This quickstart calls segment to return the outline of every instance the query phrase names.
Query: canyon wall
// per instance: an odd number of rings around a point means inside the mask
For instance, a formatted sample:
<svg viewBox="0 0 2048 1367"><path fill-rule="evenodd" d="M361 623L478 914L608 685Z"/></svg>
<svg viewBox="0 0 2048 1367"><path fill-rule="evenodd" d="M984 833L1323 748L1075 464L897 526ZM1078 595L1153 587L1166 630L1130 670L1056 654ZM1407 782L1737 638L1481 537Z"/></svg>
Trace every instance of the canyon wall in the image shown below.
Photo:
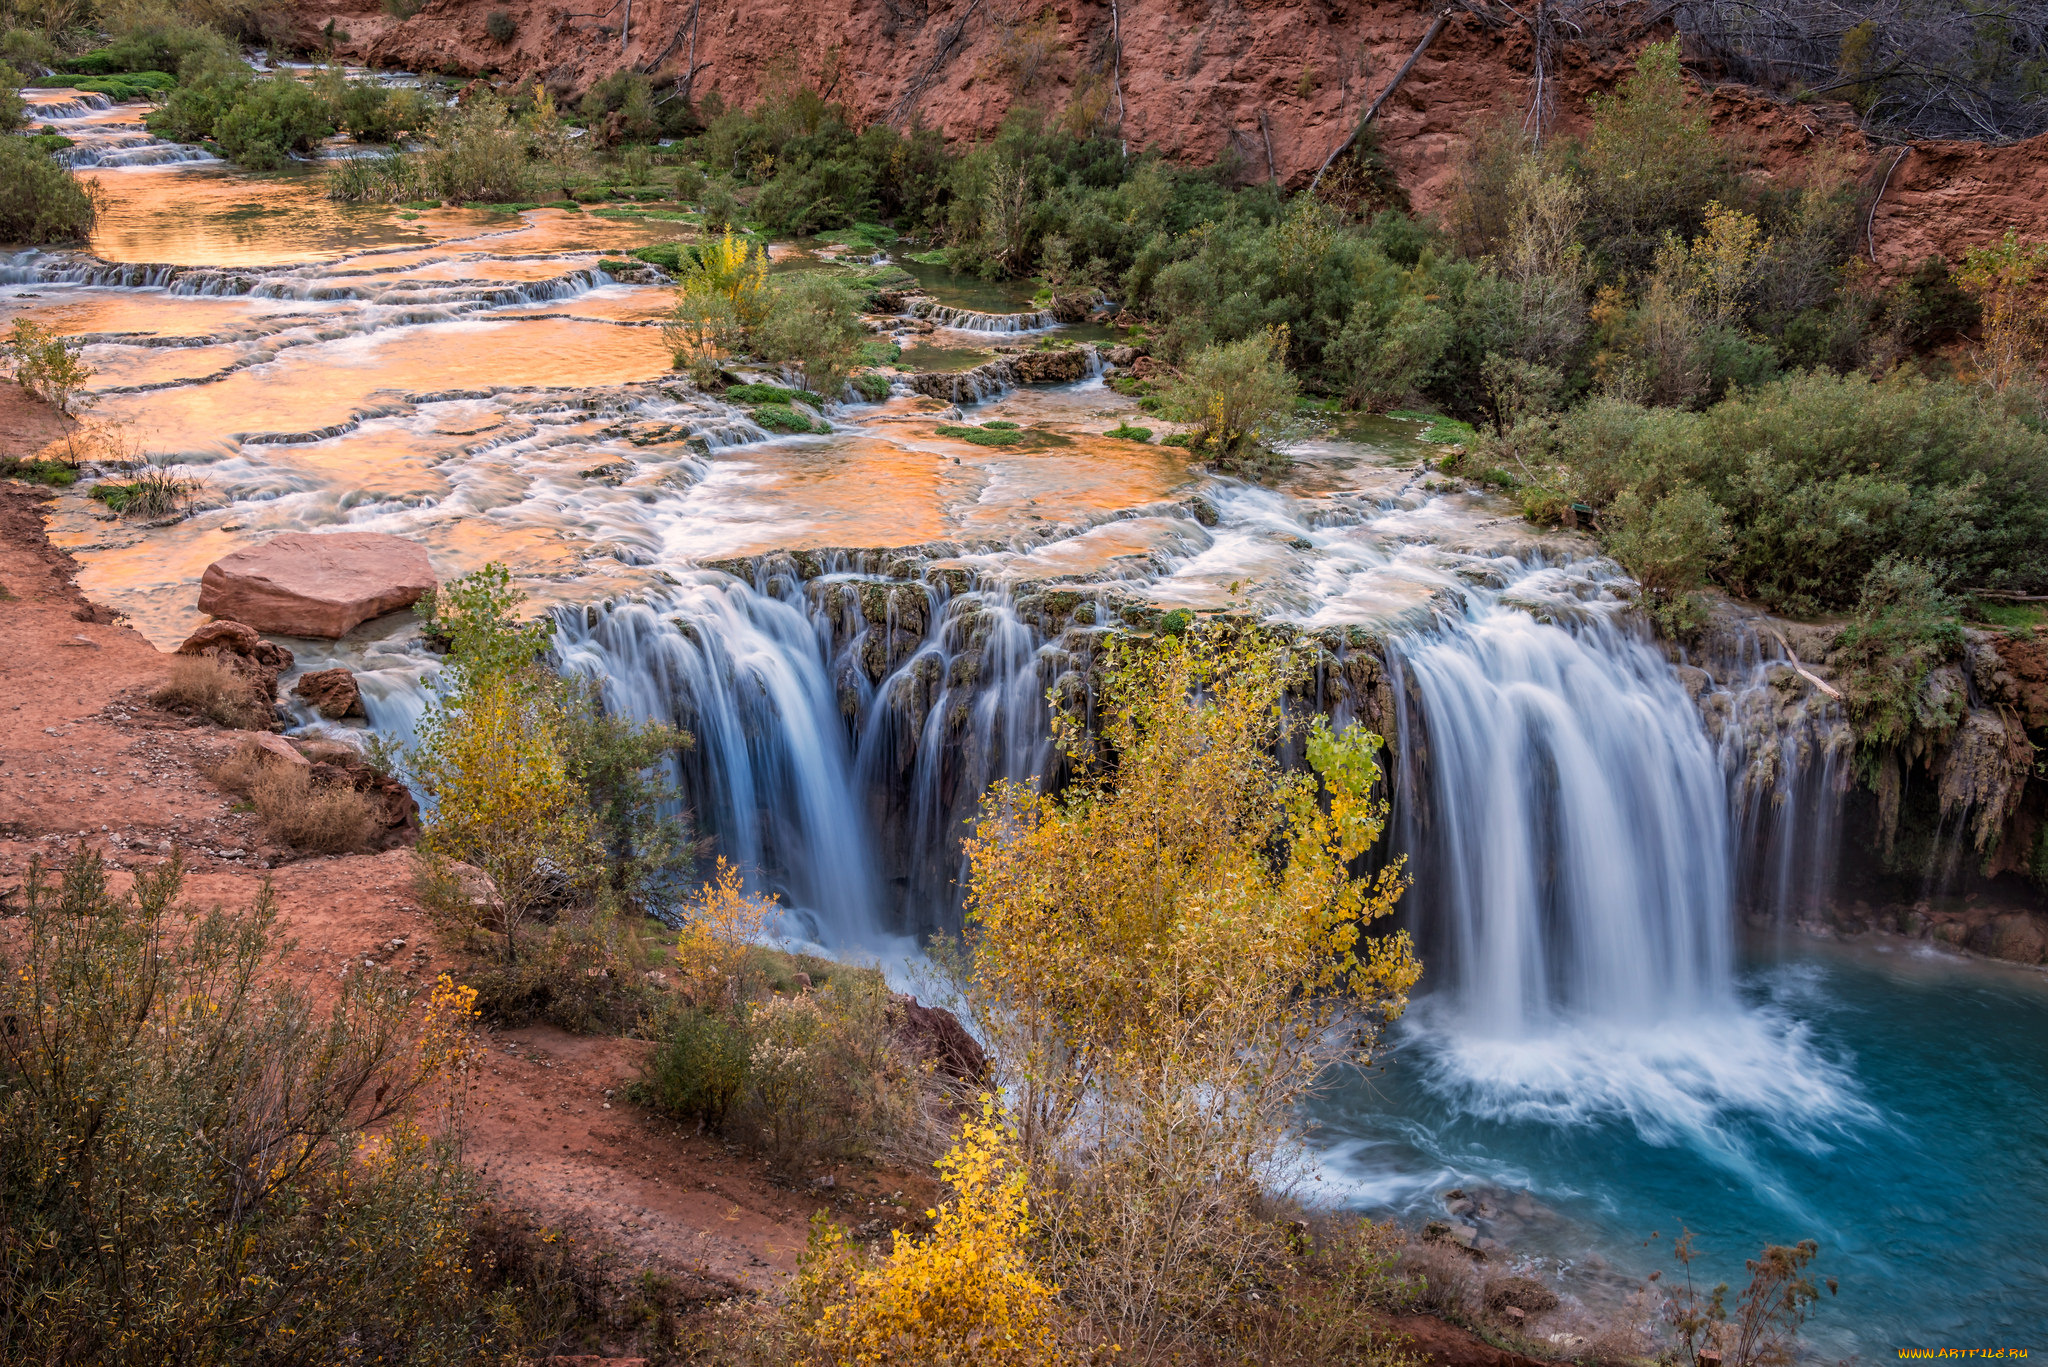
<svg viewBox="0 0 2048 1367"><path fill-rule="evenodd" d="M624 67L673 84L693 72L692 95L745 103L790 78L811 83L865 120L922 121L957 141L989 136L1016 102L1031 101L1056 114L1093 107L1132 144L1196 165L1235 155L1244 178L1304 186L1417 44L1435 14L1428 0L986 0L582 0L580 11L552 0L434 0L402 22L373 0L317 0L296 10L298 38L312 46L330 19L342 34L341 56L381 66L542 82L568 95ZM1791 103L1727 84L1711 90L1716 124L1743 142L1767 175L1791 166L1820 139L1840 140L1877 196L1865 247L1887 277L1938 251L1951 257L2010 228L2048 238L2048 136L2004 148L1962 143L1872 146L1842 105ZM1381 150L1417 210L1428 214L1449 192L1458 152L1476 120L1527 107L1532 90L1530 37L1518 26L1495 27L1460 8L1379 116ZM1612 88L1650 33L1626 26L1564 47L1547 82L1557 130L1583 128L1591 93ZM492 40L486 22L500 12L514 25L509 42Z"/></svg>

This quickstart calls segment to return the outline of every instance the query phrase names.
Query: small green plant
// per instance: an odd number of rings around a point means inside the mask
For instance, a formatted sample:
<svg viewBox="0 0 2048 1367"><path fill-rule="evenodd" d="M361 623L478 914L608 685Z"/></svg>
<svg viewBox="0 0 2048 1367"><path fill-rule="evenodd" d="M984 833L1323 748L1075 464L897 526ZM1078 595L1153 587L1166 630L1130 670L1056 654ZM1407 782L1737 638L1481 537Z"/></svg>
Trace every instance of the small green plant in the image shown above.
<svg viewBox="0 0 2048 1367"><path fill-rule="evenodd" d="M746 404L790 404L803 397L808 402L810 397L797 391L769 384L744 383L727 386L724 395L729 401Z"/></svg>
<svg viewBox="0 0 2048 1367"><path fill-rule="evenodd" d="M756 424L771 432L796 435L814 434L819 435L827 434L832 430L829 423L812 420L786 403L763 405L752 410L752 418Z"/></svg>
<svg viewBox="0 0 2048 1367"><path fill-rule="evenodd" d="M0 476L53 487L68 487L76 483L79 476L76 468L62 461L0 457Z"/></svg>
<svg viewBox="0 0 2048 1367"><path fill-rule="evenodd" d="M16 319L10 334L0 342L0 364L21 387L66 415L93 403L93 397L80 392L95 371L80 359L81 342L66 338L29 319Z"/></svg>
<svg viewBox="0 0 2048 1367"><path fill-rule="evenodd" d="M1940 734L1960 721L1961 696L1930 702L1921 688L1932 668L1960 654L1965 643L1953 600L1941 588L1941 565L1890 556L1881 559L1866 576L1853 621L1842 631L1830 660L1839 670L1846 706L1866 748L1876 750L1897 744L1916 731Z"/></svg>
<svg viewBox="0 0 2048 1367"><path fill-rule="evenodd" d="M508 12L503 10L493 10L486 17L485 25L487 35L491 41L501 46L509 44L517 34L517 25Z"/></svg>
<svg viewBox="0 0 2048 1367"><path fill-rule="evenodd" d="M1025 438L1022 432L1013 429L948 425L941 425L934 428L935 435L965 441L976 445L992 447L1003 447L1021 445Z"/></svg>
<svg viewBox="0 0 2048 1367"><path fill-rule="evenodd" d="M1106 431L1104 435L1109 437L1139 442L1150 442L1153 435L1152 429L1140 426L1136 426L1121 421L1117 426Z"/></svg>
<svg viewBox="0 0 2048 1367"><path fill-rule="evenodd" d="M744 1030L725 1016L687 1005L675 1012L662 1026L658 1043L647 1057L632 1096L639 1103L676 1118L695 1121L708 1130L719 1130L745 1092L750 1045Z"/></svg>
<svg viewBox="0 0 2048 1367"><path fill-rule="evenodd" d="M891 383L887 376L873 374L863 374L853 378L851 382L864 399L870 402L880 402L888 398L891 388Z"/></svg>
<svg viewBox="0 0 2048 1367"><path fill-rule="evenodd" d="M170 517L188 510L201 485L200 481L178 472L169 465L153 461L144 465L132 482L101 481L92 487L89 496L103 503L116 514L154 519Z"/></svg>
<svg viewBox="0 0 2048 1367"><path fill-rule="evenodd" d="M1014 431L1020 430L1020 425L1012 421L997 419L993 419L982 424L983 430Z"/></svg>

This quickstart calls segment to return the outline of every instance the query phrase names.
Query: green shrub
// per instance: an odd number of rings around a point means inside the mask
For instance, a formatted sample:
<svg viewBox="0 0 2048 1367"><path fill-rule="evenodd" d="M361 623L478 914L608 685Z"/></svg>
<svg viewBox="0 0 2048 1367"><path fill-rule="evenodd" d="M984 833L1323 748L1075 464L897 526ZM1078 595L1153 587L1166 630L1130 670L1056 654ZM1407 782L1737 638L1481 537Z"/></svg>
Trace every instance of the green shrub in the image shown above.
<svg viewBox="0 0 2048 1367"><path fill-rule="evenodd" d="M25 102L20 93L24 78L19 71L4 62L0 62L0 134L14 133L26 126ZM52 149L40 148L38 150L47 151Z"/></svg>
<svg viewBox="0 0 2048 1367"><path fill-rule="evenodd" d="M74 1359L125 1367L164 1362L443 1362L465 1354L489 1323L466 1258L477 1185L459 1162L458 1070L467 1058L467 1007L450 983L436 993L424 1023L396 974L345 973L321 1013L291 979L275 899L266 887L246 912L185 906L179 860L137 871L131 891L115 895L99 856L81 841L57 887L33 861L22 891L20 932L0 971L0 1191L5 1193L10 1252L0 1263L0 1356L11 1362Z"/></svg>
<svg viewBox="0 0 2048 1367"><path fill-rule="evenodd" d="M1703 609L1692 594L1727 556L1730 540L1722 509L1697 486L1681 483L1652 502L1630 487L1610 505L1603 520L1607 550L1640 582L1653 615L1670 634L1681 634L1704 623Z"/></svg>
<svg viewBox="0 0 2048 1367"><path fill-rule="evenodd" d="M105 47L62 61L63 70L101 77L127 73L162 73L179 71L187 61L196 58L233 58L233 45L216 30L180 17L168 7L146 6L125 10L116 38Z"/></svg>
<svg viewBox="0 0 2048 1367"><path fill-rule="evenodd" d="M487 35L491 41L501 46L511 43L516 35L518 27L508 11L494 10L487 14L485 25Z"/></svg>
<svg viewBox="0 0 2048 1367"><path fill-rule="evenodd" d="M656 1047L646 1056L633 1099L674 1118L694 1121L711 1130L720 1130L746 1089L750 1042L743 1028L722 1015L688 1006L676 1011L661 1027Z"/></svg>
<svg viewBox="0 0 2048 1367"><path fill-rule="evenodd" d="M335 122L359 142L390 143L407 134L422 134L431 127L436 116L436 110L417 90L393 89L368 82L344 82L331 96Z"/></svg>
<svg viewBox="0 0 2048 1367"><path fill-rule="evenodd" d="M1024 442L1024 434L1014 429L949 425L939 425L934 428L935 435L966 441L972 444L991 447L1002 447L1019 445Z"/></svg>
<svg viewBox="0 0 2048 1367"><path fill-rule="evenodd" d="M49 78L53 81L62 80L63 85L88 93L101 94L118 103L136 102L174 89L178 83L172 75L159 71L145 71L104 77Z"/></svg>
<svg viewBox="0 0 2048 1367"><path fill-rule="evenodd" d="M198 54L180 67L178 85L163 105L144 119L150 132L174 141L197 142L213 138L216 123L227 114L253 79L249 67L228 55Z"/></svg>
<svg viewBox="0 0 2048 1367"><path fill-rule="evenodd" d="M770 404L752 409L752 420L767 431L786 434L826 434L832 430L829 424L821 421L816 422L786 404Z"/></svg>
<svg viewBox="0 0 2048 1367"><path fill-rule="evenodd" d="M354 157L343 160L327 173L325 183L327 198L342 202L417 205L426 187L418 159L404 153L376 157ZM437 200L426 207L439 207Z"/></svg>
<svg viewBox="0 0 2048 1367"><path fill-rule="evenodd" d="M1708 202L1726 198L1731 179L1728 158L1714 134L1705 106L1692 100L1681 66L1680 43L1676 38L1648 45L1638 57L1634 73L1621 82L1613 96L1594 95L1592 134L1571 156L1586 193L1586 237L1609 272L1628 280L1647 275L1668 232L1689 240L1699 231Z"/></svg>
<svg viewBox="0 0 2048 1367"><path fill-rule="evenodd" d="M1153 434L1152 429L1132 425L1121 421L1116 427L1106 431L1105 435L1109 437L1140 442L1149 442Z"/></svg>
<svg viewBox="0 0 2048 1367"><path fill-rule="evenodd" d="M891 390L891 381L887 376L872 374L864 374L852 378L851 383L864 399L870 402L881 402L887 399Z"/></svg>
<svg viewBox="0 0 2048 1367"><path fill-rule="evenodd" d="M94 191L69 168L60 165L25 139L12 135L0 135L0 241L36 245L73 241L89 235L97 219L97 201Z"/></svg>
<svg viewBox="0 0 2048 1367"><path fill-rule="evenodd" d="M274 169L287 163L293 153L308 154L336 129L330 109L305 83L281 73L267 79L250 82L214 123L211 135L230 159L250 169Z"/></svg>
<svg viewBox="0 0 2048 1367"><path fill-rule="evenodd" d="M681 269L680 244L670 242L639 248L629 254L639 260L656 266L673 273Z"/></svg>
<svg viewBox="0 0 2048 1367"><path fill-rule="evenodd" d="M1943 734L1960 722L1964 699L1960 690L1940 701L1925 698L1922 686L1933 667L1960 654L1964 643L1956 603L1941 590L1945 572L1939 564L1886 555L1875 564L1864 580L1853 620L1842 632L1830 657L1841 684L1846 707L1865 747L1888 748L1916 732Z"/></svg>
<svg viewBox="0 0 2048 1367"><path fill-rule="evenodd" d="M57 334L30 319L16 318L9 334L0 341L0 368L22 388L65 414L91 403L90 397L80 399L80 391L94 373L91 367L78 358L83 342Z"/></svg>
<svg viewBox="0 0 2048 1367"><path fill-rule="evenodd" d="M1811 372L1730 397L1701 413L1650 409L1617 400L1595 400L1559 418L1544 444L1564 473L1560 493L1598 510L1632 487L1652 503L1683 483L1697 486L1723 510L1731 540L1721 582L1777 611L1803 615L1853 606L1871 569L1888 554L1945 566L1951 582L1972 587L2025 588L2041 583L2048 568L2048 435L2007 416L1972 386L1897 374L1885 380Z"/></svg>
<svg viewBox="0 0 2048 1367"><path fill-rule="evenodd" d="M1171 420L1195 426L1186 448L1226 472L1261 475L1286 466L1288 459L1275 448L1296 430L1295 405L1299 390L1284 361L1286 345L1284 329L1206 348L1189 357L1180 374L1164 385L1162 413Z"/></svg>
<svg viewBox="0 0 2048 1367"><path fill-rule="evenodd" d="M0 478L11 478L52 487L68 487L76 483L79 476L76 467L59 460L43 461L0 456Z"/></svg>
<svg viewBox="0 0 2048 1367"><path fill-rule="evenodd" d="M500 100L486 94L446 112L433 129L433 148L422 155L424 180L441 198L463 203L478 202L494 205L538 203L544 186L551 189L557 184L568 154L552 151L561 140L553 128L523 129Z"/></svg>
<svg viewBox="0 0 2048 1367"><path fill-rule="evenodd" d="M807 388L829 399L837 399L868 335L861 317L862 297L852 286L823 271L806 271L773 279L765 317L749 333L749 340L759 354L770 361L793 362L803 370Z"/></svg>
<svg viewBox="0 0 2048 1367"><path fill-rule="evenodd" d="M53 68L59 63L60 55L49 35L40 28L26 27L0 27L0 62L19 70L24 70L36 67Z"/></svg>

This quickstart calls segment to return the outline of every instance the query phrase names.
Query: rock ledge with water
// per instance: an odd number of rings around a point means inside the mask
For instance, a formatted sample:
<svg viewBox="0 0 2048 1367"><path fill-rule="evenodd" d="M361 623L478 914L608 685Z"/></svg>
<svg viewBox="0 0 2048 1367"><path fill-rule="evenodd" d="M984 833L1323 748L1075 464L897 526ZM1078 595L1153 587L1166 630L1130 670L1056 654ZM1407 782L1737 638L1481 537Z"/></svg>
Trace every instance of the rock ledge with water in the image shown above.
<svg viewBox="0 0 2048 1367"><path fill-rule="evenodd" d="M244 623L258 630L293 636L336 639L363 622L416 602L437 583L425 548L414 542L392 535L357 532L322 533L286 533L210 564L202 576L198 607L203 612Z"/></svg>

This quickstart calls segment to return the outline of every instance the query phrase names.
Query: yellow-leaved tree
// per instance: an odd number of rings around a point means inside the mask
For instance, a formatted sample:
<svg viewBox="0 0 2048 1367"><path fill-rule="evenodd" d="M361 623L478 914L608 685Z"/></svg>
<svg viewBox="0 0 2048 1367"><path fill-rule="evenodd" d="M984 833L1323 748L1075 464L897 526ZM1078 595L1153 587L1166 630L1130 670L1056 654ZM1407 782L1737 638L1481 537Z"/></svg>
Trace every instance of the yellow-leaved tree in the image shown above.
<svg viewBox="0 0 2048 1367"><path fill-rule="evenodd" d="M769 301L766 254L728 228L721 238L700 243L683 254L674 309L661 332L678 368L731 350L766 317Z"/></svg>
<svg viewBox="0 0 2048 1367"><path fill-rule="evenodd" d="M607 713L594 687L561 678L544 660L553 636L550 618L519 621L520 594L503 565L493 564L441 586L425 606L431 631L448 643L446 662L411 746L400 757L415 785L429 797L419 850L428 864L466 863L489 877L482 920L503 937L506 962L518 962L521 930L544 908L631 906L660 895L665 881L687 867L693 848L678 819L660 814L672 795L654 767L688 740L673 729Z"/></svg>
<svg viewBox="0 0 2048 1367"><path fill-rule="evenodd" d="M1042 1240L1071 1301L1131 1352L1157 1353L1221 1310L1276 1251L1279 1232L1258 1212L1283 1173L1303 1101L1342 1063L1366 1058L1420 973L1405 932L1368 936L1366 927L1390 913L1406 883L1398 860L1371 877L1353 877L1351 864L1379 839L1386 819L1374 734L1288 719L1282 701L1308 662L1259 633L1206 632L1113 646L1094 738L1068 717L1058 735L1076 775L1060 794L1045 797L1015 783L992 790L972 841L965 995L997 1060L1045 1215ZM1305 738L1310 772L1289 772L1276 756L1290 739Z"/></svg>
<svg viewBox="0 0 2048 1367"><path fill-rule="evenodd" d="M1032 1234L1025 1169L1016 1150L1016 1140L992 1097L984 1097L980 1117L966 1122L960 1140L937 1164L954 1197L927 1216L936 1222L932 1234L918 1239L897 1231L888 1258L870 1265L850 1249L840 1228L821 1213L815 1220L798 1281L797 1309L820 1360L842 1367L887 1363L918 1367L1058 1367L1075 1360L1062 1344L1063 1312L1054 1288L1035 1269L1028 1244Z"/></svg>

